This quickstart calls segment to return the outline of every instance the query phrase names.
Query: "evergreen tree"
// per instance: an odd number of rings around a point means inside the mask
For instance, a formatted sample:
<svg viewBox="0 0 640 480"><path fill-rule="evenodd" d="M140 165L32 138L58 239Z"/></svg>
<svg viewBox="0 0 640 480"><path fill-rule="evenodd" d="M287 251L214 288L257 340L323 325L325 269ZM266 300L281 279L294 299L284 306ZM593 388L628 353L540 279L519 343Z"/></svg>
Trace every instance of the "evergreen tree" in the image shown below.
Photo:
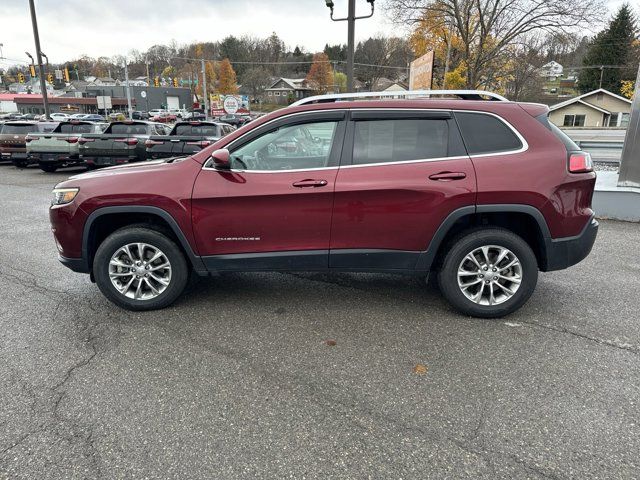
<svg viewBox="0 0 640 480"><path fill-rule="evenodd" d="M583 61L583 66L600 65L625 66L632 60L633 43L636 37L636 22L630 6L625 3L618 11L607 27L595 37ZM599 88L602 73L602 88L620 95L623 77L623 70L619 68L604 68L602 72L599 68L586 68L580 71L578 82L578 87L581 92L585 93Z"/></svg>

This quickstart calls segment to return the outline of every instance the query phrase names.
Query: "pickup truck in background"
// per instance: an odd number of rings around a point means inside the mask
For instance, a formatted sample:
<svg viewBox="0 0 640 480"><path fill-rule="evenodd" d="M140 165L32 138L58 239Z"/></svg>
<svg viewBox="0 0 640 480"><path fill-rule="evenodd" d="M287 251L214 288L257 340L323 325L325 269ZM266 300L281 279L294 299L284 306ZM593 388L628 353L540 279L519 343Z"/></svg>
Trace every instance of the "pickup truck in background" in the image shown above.
<svg viewBox="0 0 640 480"><path fill-rule="evenodd" d="M168 135L156 135L152 136L145 142L147 157L153 159L192 155L235 130L233 126L226 124L217 122L197 121L177 122Z"/></svg>
<svg viewBox="0 0 640 480"><path fill-rule="evenodd" d="M79 156L79 140L81 134L92 133L102 133L109 124L75 120L61 122L51 133L29 133L26 138L27 163L38 163L40 169L46 172L54 172L59 168L84 163Z"/></svg>
<svg viewBox="0 0 640 480"><path fill-rule="evenodd" d="M141 120L139 121L120 121L111 123L104 132L97 134L82 134L78 140L80 159L86 163L89 169L123 164L125 163L142 161L147 159L145 141L153 135L165 135L170 130L162 124Z"/></svg>
<svg viewBox="0 0 640 480"><path fill-rule="evenodd" d="M25 139L29 133L46 132L50 132L55 129L58 124L57 122L16 121L10 121L3 124L0 128L0 160L5 161L11 161L16 167L23 168L27 166L28 162Z"/></svg>

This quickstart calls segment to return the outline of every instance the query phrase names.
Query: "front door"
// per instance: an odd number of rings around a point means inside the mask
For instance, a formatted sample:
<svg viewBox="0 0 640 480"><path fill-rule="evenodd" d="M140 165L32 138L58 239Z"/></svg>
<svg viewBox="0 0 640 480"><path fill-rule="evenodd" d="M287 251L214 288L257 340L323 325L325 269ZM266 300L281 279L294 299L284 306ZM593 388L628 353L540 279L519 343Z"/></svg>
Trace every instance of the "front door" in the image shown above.
<svg viewBox="0 0 640 480"><path fill-rule="evenodd" d="M233 142L229 147L231 170L218 171L207 163L195 182L192 200L192 213L194 233L199 251L209 269L217 271L258 270L327 269L333 198L338 163L344 135L344 112L337 111L295 115L267 124Z"/></svg>
<svg viewBox="0 0 640 480"><path fill-rule="evenodd" d="M334 213L332 223L330 266L336 268L372 270L414 270L419 254L426 250L435 232L450 212L461 207L474 205L476 186L474 169L464 147L457 127L449 111L408 111L353 110L345 142L343 160L336 180Z"/></svg>

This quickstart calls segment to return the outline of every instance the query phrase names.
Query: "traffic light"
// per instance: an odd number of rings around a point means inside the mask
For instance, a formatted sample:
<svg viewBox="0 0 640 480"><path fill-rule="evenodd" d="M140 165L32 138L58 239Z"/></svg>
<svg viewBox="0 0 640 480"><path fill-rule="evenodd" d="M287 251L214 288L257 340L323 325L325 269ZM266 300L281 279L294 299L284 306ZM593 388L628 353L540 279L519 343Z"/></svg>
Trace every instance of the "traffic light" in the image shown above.
<svg viewBox="0 0 640 480"><path fill-rule="evenodd" d="M155 87L159 87L159 77L155 77L154 80L154 85Z"/></svg>
<svg viewBox="0 0 640 480"><path fill-rule="evenodd" d="M65 66L64 73L64 78L66 82L70 82L70 78L69 71L67 66Z"/></svg>
<svg viewBox="0 0 640 480"><path fill-rule="evenodd" d="M173 79L173 85L174 87L178 87L178 80L175 76Z"/></svg>
<svg viewBox="0 0 640 480"><path fill-rule="evenodd" d="M25 77L23 73L21 72L19 72L18 75L18 79L19 83L25 83Z"/></svg>
<svg viewBox="0 0 640 480"><path fill-rule="evenodd" d="M47 81L52 84L54 83L54 77L52 73L48 73L47 76Z"/></svg>
<svg viewBox="0 0 640 480"><path fill-rule="evenodd" d="M33 78L37 77L36 76L36 71L35 66L36 65L32 64L30 65L29 66L30 76Z"/></svg>

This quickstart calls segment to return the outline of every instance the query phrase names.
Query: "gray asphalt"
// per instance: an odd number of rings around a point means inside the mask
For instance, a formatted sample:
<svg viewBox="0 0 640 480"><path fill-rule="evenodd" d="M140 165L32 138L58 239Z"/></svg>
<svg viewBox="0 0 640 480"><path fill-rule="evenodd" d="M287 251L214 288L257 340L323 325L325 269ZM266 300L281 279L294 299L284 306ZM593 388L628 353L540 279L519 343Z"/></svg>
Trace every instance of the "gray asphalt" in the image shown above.
<svg viewBox="0 0 640 480"><path fill-rule="evenodd" d="M263 478L485 478L489 479L640 478L640 225L605 221L591 257L568 271L541 274L537 291L522 310L505 319L486 321L462 317L453 312L436 292L413 278L362 274L235 274L199 281L175 306L159 312L128 313L108 303L86 276L72 273L58 264L46 214L52 185L67 176L0 166L0 241L0 478L21 479L147 478L206 479Z"/></svg>

